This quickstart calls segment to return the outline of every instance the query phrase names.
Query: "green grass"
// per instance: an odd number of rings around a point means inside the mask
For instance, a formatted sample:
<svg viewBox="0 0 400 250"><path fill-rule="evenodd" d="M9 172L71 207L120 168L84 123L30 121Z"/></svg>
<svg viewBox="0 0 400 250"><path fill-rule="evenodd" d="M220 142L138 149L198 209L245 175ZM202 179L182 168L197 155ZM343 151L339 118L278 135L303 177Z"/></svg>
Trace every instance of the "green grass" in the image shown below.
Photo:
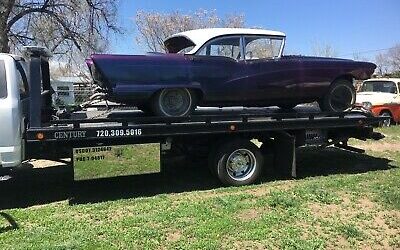
<svg viewBox="0 0 400 250"><path fill-rule="evenodd" d="M321 152L303 152L299 157L299 165L308 173L326 173L326 175L305 174L301 179L270 181L253 186L221 188L204 191L195 191L176 194L160 194L150 197L121 199L90 204L70 205L65 201L19 209L10 209L3 212L13 217L19 225L19 229L9 230L9 224L0 218L0 246L4 249L208 249L329 249L400 248L400 148L386 151L368 151L367 154L376 158L328 150ZM380 129L387 135L389 142L400 136L400 127ZM383 162L388 162L389 167L382 169Z"/></svg>

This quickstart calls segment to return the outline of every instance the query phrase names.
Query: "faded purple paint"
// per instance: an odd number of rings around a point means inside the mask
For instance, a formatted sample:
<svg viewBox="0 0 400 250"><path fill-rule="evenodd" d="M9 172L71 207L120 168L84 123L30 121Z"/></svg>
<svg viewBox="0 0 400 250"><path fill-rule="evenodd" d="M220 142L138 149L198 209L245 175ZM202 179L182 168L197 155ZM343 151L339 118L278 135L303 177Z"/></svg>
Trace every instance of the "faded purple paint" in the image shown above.
<svg viewBox="0 0 400 250"><path fill-rule="evenodd" d="M333 81L341 77L359 79L366 79L370 77L376 67L373 63L355 61L343 59L299 56L284 56L278 59L236 60L226 57L203 56L172 54L124 55L104 55L94 54L87 61L96 83L104 88L109 99L118 102L132 104L140 104L148 102L154 93L164 88L186 87L198 91L201 97L199 103L203 106L218 106L241 105L261 106L285 104L295 104L319 100L324 96Z"/></svg>

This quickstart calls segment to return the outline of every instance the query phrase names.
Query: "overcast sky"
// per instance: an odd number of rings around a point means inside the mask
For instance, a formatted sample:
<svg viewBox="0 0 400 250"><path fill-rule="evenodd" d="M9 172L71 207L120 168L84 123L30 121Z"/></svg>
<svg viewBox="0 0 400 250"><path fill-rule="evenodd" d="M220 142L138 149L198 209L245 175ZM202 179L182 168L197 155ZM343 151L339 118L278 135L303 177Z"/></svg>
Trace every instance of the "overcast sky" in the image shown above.
<svg viewBox="0 0 400 250"><path fill-rule="evenodd" d="M134 16L138 10L163 12L170 12L176 10L186 13L194 12L199 9L215 10L219 16L235 13L244 14L247 27L261 27L285 32L287 36L286 54L302 54L307 55L312 53L312 49L316 43L331 45L340 57L352 58L353 53L361 52L361 56L373 59L375 54L400 42L400 0L336 0L332 1L316 0L249 0L245 1L223 0L207 0L195 1L173 0L164 1L160 0L120 0L120 14L119 19L122 26L128 32L124 35L113 40L112 53L136 54L145 52L135 43Z"/></svg>

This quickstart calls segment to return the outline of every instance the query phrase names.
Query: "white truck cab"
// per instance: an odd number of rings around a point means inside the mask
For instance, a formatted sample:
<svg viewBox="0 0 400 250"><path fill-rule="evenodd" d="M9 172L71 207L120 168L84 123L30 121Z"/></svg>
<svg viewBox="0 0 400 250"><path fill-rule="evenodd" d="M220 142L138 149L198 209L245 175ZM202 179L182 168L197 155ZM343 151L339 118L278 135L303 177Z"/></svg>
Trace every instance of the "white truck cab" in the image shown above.
<svg viewBox="0 0 400 250"><path fill-rule="evenodd" d="M24 118L23 114L24 100L28 98L28 84L27 82L25 62L21 57L8 54L0 54L0 167L15 167L20 165L24 158L23 141L22 137L24 128Z"/></svg>

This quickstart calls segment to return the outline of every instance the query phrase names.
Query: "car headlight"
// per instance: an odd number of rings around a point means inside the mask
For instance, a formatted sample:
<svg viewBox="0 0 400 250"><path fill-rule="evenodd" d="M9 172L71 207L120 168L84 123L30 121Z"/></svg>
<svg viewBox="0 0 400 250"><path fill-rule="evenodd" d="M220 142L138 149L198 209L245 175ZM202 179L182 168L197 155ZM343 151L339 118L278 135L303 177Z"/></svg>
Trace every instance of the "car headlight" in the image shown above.
<svg viewBox="0 0 400 250"><path fill-rule="evenodd" d="M372 105L372 103L370 102L363 102L362 105L363 108L369 110L371 109Z"/></svg>

